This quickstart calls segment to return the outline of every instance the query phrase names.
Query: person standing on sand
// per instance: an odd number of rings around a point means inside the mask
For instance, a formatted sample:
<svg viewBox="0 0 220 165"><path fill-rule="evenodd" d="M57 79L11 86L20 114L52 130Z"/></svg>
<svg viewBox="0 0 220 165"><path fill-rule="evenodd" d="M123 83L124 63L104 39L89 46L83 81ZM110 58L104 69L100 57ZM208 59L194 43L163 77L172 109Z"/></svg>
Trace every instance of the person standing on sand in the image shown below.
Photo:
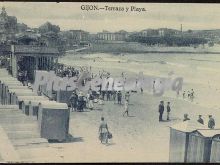
<svg viewBox="0 0 220 165"><path fill-rule="evenodd" d="M213 117L211 116L213 115L209 115L208 128L213 129L214 129L215 125L215 121Z"/></svg>
<svg viewBox="0 0 220 165"><path fill-rule="evenodd" d="M179 95L179 90L177 90L176 92L176 96L178 99Z"/></svg>
<svg viewBox="0 0 220 165"><path fill-rule="evenodd" d="M115 105L116 97L116 91L114 89L112 92L112 95L114 103Z"/></svg>
<svg viewBox="0 0 220 165"><path fill-rule="evenodd" d="M104 104L101 96L99 96L98 103L99 105L103 105Z"/></svg>
<svg viewBox="0 0 220 165"><path fill-rule="evenodd" d="M78 100L77 105L78 105L77 109L81 112L83 111L84 107L84 98L83 100L84 97L82 92L80 91L78 96Z"/></svg>
<svg viewBox="0 0 220 165"><path fill-rule="evenodd" d="M130 93L128 92L130 91L126 92L125 96L125 100L127 100L129 104Z"/></svg>
<svg viewBox="0 0 220 165"><path fill-rule="evenodd" d="M123 114L123 118L126 113L128 117L129 116L128 107L128 101L126 99L124 103L124 108L125 110Z"/></svg>
<svg viewBox="0 0 220 165"><path fill-rule="evenodd" d="M188 93L188 99L190 99L190 95L191 95L189 90Z"/></svg>
<svg viewBox="0 0 220 165"><path fill-rule="evenodd" d="M105 91L101 91L102 96L102 100L106 100L104 99L105 97Z"/></svg>
<svg viewBox="0 0 220 165"><path fill-rule="evenodd" d="M121 91L118 91L117 95L118 103L119 104L121 104L122 95Z"/></svg>
<svg viewBox="0 0 220 165"><path fill-rule="evenodd" d="M162 121L162 118L164 110L164 102L162 101L160 101L159 108L159 122Z"/></svg>
<svg viewBox="0 0 220 165"><path fill-rule="evenodd" d="M110 91L107 91L107 101L110 101Z"/></svg>
<svg viewBox="0 0 220 165"><path fill-rule="evenodd" d="M195 90L191 89L190 98L192 102L194 98L194 91Z"/></svg>
<svg viewBox="0 0 220 165"><path fill-rule="evenodd" d="M73 91L72 96L71 94L69 101L70 99L71 109L72 111L76 111L77 106L77 102L78 96L75 91Z"/></svg>
<svg viewBox="0 0 220 165"><path fill-rule="evenodd" d="M94 106L94 102L93 104L94 100L94 97L92 93L90 93L89 96L88 101L89 99L89 105L88 106L90 110L93 110Z"/></svg>
<svg viewBox="0 0 220 165"><path fill-rule="evenodd" d="M155 87L155 83L156 83L154 79L153 84L153 88L152 86L153 92L154 94L156 91Z"/></svg>
<svg viewBox="0 0 220 165"><path fill-rule="evenodd" d="M183 99L185 99L185 94L186 94L184 90L183 95Z"/></svg>
<svg viewBox="0 0 220 165"><path fill-rule="evenodd" d="M143 88L141 86L140 91L141 89L141 94L143 94Z"/></svg>
<svg viewBox="0 0 220 165"><path fill-rule="evenodd" d="M104 141L107 145L108 141L108 134L109 132L107 123L104 121L104 117L101 117L101 123L99 127L99 138L102 144L103 144Z"/></svg>
<svg viewBox="0 0 220 165"><path fill-rule="evenodd" d="M171 109L170 106L170 102L167 102L167 119L169 122L170 118L169 119L170 116Z"/></svg>
<svg viewBox="0 0 220 165"><path fill-rule="evenodd" d="M137 88L138 81L138 77L137 79L136 77L135 88Z"/></svg>

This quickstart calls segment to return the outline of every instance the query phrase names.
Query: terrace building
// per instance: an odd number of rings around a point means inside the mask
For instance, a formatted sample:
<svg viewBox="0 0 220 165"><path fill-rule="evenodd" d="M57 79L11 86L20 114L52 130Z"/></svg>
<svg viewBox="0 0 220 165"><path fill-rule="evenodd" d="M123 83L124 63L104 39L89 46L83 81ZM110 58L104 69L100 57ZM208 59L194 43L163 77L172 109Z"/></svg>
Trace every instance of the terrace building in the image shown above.
<svg viewBox="0 0 220 165"><path fill-rule="evenodd" d="M97 34L97 38L98 40L113 41L124 41L126 40L128 36L128 32L122 30L114 33L106 31L105 31L98 33Z"/></svg>

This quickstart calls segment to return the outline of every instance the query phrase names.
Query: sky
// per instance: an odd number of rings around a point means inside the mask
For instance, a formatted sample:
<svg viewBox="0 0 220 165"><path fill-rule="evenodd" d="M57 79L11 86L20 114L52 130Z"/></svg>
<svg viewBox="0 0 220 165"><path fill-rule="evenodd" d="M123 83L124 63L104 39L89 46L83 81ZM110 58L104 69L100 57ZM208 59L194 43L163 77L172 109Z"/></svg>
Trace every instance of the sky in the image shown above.
<svg viewBox="0 0 220 165"><path fill-rule="evenodd" d="M186 4L182 3L178 4L158 3L92 3L70 2L61 3L49 2L0 2L0 7L5 7L9 16L16 16L19 23L24 23L33 28L38 27L48 21L54 24L59 25L62 30L80 29L94 33L106 30L113 32L121 30L125 30L131 32L151 28L167 28L180 29L181 23L184 31L190 29L194 30L213 29L220 29L220 4ZM124 11L128 6L129 12L121 11L92 10L90 11L80 9L82 5L95 5L102 8L106 6L113 7L124 7ZM137 8L145 8L146 11L140 12L134 11L130 11L131 6L135 6Z"/></svg>

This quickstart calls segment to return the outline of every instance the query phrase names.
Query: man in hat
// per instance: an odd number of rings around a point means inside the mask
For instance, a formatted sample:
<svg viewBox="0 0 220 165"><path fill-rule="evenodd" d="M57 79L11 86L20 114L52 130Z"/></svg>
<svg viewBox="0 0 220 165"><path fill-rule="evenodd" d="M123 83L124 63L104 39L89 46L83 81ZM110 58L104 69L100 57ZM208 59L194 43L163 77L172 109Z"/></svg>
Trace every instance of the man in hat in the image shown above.
<svg viewBox="0 0 220 165"><path fill-rule="evenodd" d="M202 124L204 125L204 120L202 119L202 115L199 115L199 117L197 121Z"/></svg>
<svg viewBox="0 0 220 165"><path fill-rule="evenodd" d="M213 129L214 129L215 125L215 121L213 117L211 116L213 115L209 115L208 128Z"/></svg>
<svg viewBox="0 0 220 165"><path fill-rule="evenodd" d="M160 101L159 108L159 122L162 121L162 118L164 110L164 102L162 101Z"/></svg>
<svg viewBox="0 0 220 165"><path fill-rule="evenodd" d="M77 106L77 102L78 96L74 90L72 94L72 96L71 94L69 101L70 99L71 110L74 111L75 111Z"/></svg>

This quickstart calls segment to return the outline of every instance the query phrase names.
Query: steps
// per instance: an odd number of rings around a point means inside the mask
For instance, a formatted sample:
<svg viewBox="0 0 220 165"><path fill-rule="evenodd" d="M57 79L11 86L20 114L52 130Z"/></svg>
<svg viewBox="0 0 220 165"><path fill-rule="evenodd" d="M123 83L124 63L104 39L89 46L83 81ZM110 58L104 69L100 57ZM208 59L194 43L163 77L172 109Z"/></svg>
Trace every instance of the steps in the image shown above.
<svg viewBox="0 0 220 165"><path fill-rule="evenodd" d="M53 149L48 149L49 145L48 140L40 137L40 133L38 127L38 123L36 117L30 116L26 116L22 111L18 109L18 106L14 105L0 105L0 125L2 129L2 133L4 131L6 135L5 135L10 142L12 146L13 147L9 148L12 153L14 149L19 158L19 161L23 162L26 158L30 163L36 156L38 160L43 155L40 155L36 152L32 153L33 151L37 151L39 152L44 150L49 153L48 154L54 152ZM1 152L0 150L0 160L1 162L2 153L5 158L10 159L10 155L9 157L5 156L4 150L3 149ZM17 158L12 157L12 158L17 160ZM45 157L47 157L46 153ZM5 161L3 157L4 162Z"/></svg>
<svg viewBox="0 0 220 165"><path fill-rule="evenodd" d="M17 124L19 123L13 124L7 124L3 123L5 124L1 124L5 131L25 131L34 130L38 130L38 126L34 123L27 123Z"/></svg>
<svg viewBox="0 0 220 165"><path fill-rule="evenodd" d="M12 144L11 143L11 142L6 133L2 127L0 127L0 142L1 140L0 147L0 152L1 158L4 160L1 162L16 162L20 160L20 158L18 154L15 150Z"/></svg>
<svg viewBox="0 0 220 165"><path fill-rule="evenodd" d="M30 138L26 139L19 139L13 140L13 139L11 140L15 148L18 149L29 148L27 149L33 148L37 148L48 147L49 145L48 141L46 139L40 138Z"/></svg>
<svg viewBox="0 0 220 165"><path fill-rule="evenodd" d="M18 105L0 105L0 109L3 110L10 109L13 110L11 109L17 110L19 108Z"/></svg>
<svg viewBox="0 0 220 165"><path fill-rule="evenodd" d="M36 130L32 130L28 131L6 131L9 138L10 139L21 139L36 138L40 138L40 135L38 131Z"/></svg>
<svg viewBox="0 0 220 165"><path fill-rule="evenodd" d="M23 162L44 162L57 160L58 161L62 161L60 150L55 149L48 143L47 139L41 138L38 126L38 122L35 116L27 116L19 109L18 105L0 105L0 162L10 161ZM9 75L5 69L0 69L0 76L3 82L10 84L18 84L19 88L22 87L21 83L14 78ZM16 90L16 96L23 96L22 90ZM11 88L12 91L15 91L16 88ZM35 95L34 93L30 92L30 95Z"/></svg>
<svg viewBox="0 0 220 165"><path fill-rule="evenodd" d="M21 154L21 160L31 161L36 160L34 161L39 160L41 161L39 162L49 161L49 162L53 161L53 162L58 159L59 160L62 155L62 151L60 151L51 147L41 147L37 148L23 148L25 149L21 148L17 149L17 150L19 154L20 156Z"/></svg>

